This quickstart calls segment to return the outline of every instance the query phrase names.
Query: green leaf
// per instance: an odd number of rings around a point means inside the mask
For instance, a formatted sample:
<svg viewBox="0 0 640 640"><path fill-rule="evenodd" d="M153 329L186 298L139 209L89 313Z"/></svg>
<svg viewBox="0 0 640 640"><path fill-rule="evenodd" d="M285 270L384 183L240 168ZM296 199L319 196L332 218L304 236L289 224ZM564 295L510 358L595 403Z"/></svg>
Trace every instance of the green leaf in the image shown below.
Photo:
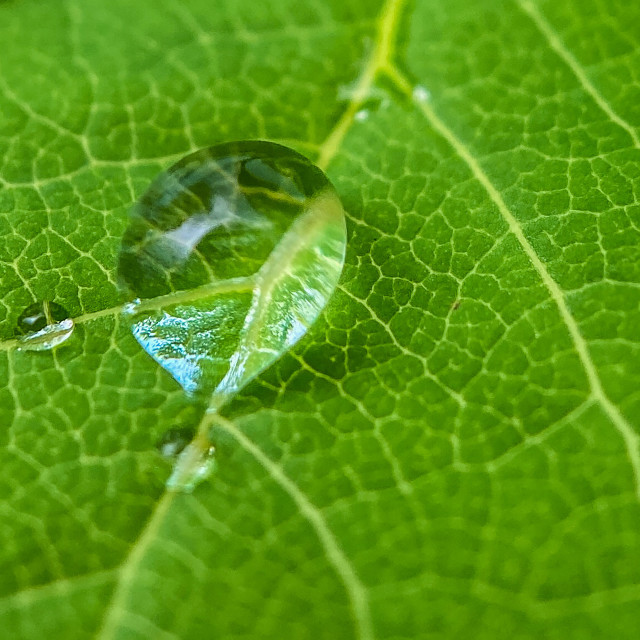
<svg viewBox="0 0 640 640"><path fill-rule="evenodd" d="M0 4L0 424L0 627L2 638L487 638L636 638L639 620L640 424L640 6L570 0L333 1L123 2L10 0ZM131 207L160 173L189 152L230 140L259 138L294 147L326 170L347 211L348 245L342 282L320 319L300 343L235 396L213 429L217 470L190 495L165 491L172 464L155 449L165 433L193 433L204 411L139 345L122 315L123 297L117 285L117 259ZM75 322L74 334L52 351L17 351L16 328L26 308L47 301L61 306Z"/></svg>

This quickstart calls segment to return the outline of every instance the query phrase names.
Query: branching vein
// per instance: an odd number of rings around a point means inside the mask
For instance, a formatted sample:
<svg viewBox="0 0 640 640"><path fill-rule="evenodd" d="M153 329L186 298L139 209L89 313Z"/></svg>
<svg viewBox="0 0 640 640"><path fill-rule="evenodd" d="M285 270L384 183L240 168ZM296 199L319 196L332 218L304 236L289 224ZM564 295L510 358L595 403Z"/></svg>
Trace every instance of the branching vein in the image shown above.
<svg viewBox="0 0 640 640"><path fill-rule="evenodd" d="M583 67L576 58L567 48L551 25L531 0L517 0L518 5L532 20L538 29L547 40L549 44L570 69L579 81L583 88L592 98L609 119L625 130L631 138L635 147L640 149L640 139L633 126L619 115L594 85L587 75Z"/></svg>
<svg viewBox="0 0 640 640"><path fill-rule="evenodd" d="M567 328L588 380L591 394L600 404L623 439L634 476L636 496L640 501L640 437L618 408L607 396L585 340L559 286L553 278L527 238L516 218L507 206L502 196L490 180L472 153L438 115L427 101L419 101L415 103L434 129L448 142L458 155L468 166L474 177L484 188L496 206L512 233L516 238L549 292ZM391 67L386 70L390 78L403 93L409 97L413 96L413 90L409 82L397 69Z"/></svg>

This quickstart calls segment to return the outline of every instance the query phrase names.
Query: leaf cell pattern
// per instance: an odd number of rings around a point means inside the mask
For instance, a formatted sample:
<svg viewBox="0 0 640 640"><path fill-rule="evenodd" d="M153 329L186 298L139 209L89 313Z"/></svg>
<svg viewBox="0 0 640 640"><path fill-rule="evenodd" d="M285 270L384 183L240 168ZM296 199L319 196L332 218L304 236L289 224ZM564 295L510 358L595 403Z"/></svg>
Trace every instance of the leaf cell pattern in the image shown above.
<svg viewBox="0 0 640 640"><path fill-rule="evenodd" d="M13 0L0 6L0 96L0 502L0 627L5 637L106 638L260 637L333 638L633 638L638 625L640 456L638 438L640 407L640 144L640 17L634 3L562 0L327 2L220 2L215 11L201 1L145 3ZM168 466L153 445L167 429L197 425L201 417L169 375L144 355L121 320L114 265L130 207L159 171L190 150L237 138L264 138L290 145L316 160L334 182L348 212L349 242L343 282L320 322L296 348L235 398L216 430L219 470L191 496L163 492ZM14 324L27 306L47 298L65 306L77 325L73 337L53 353L16 352Z"/></svg>

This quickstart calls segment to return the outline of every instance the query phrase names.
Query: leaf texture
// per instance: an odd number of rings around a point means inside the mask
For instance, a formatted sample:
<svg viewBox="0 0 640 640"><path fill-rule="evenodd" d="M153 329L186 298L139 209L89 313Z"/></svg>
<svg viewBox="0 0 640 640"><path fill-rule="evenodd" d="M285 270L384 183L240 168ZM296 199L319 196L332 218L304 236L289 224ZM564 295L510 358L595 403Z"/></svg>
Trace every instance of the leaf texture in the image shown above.
<svg viewBox="0 0 640 640"><path fill-rule="evenodd" d="M216 2L164 0L154 3L12 0L0 4L0 308L0 626L3 638L165 638L635 638L639 621L640 479L640 9L634 3L564 0L338 1ZM198 426L203 407L191 405L174 379L141 350L122 318L115 266L129 208L158 173L186 153L227 139L272 139L312 156L329 175L347 210L349 239L343 279L321 320L298 346L235 397L215 430L217 473L190 495L164 492L170 465L154 450L157 439L170 428ZM75 335L56 351L33 353L15 350L14 327L22 311L40 299L60 303L76 321Z"/></svg>

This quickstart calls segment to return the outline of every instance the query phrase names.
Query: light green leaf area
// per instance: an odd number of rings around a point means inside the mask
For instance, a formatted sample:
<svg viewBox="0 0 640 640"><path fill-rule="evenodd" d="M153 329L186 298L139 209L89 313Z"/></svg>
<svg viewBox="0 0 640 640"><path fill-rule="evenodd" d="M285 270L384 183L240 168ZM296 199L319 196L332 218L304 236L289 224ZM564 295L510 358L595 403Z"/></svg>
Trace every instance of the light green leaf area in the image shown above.
<svg viewBox="0 0 640 640"><path fill-rule="evenodd" d="M638 3L561 0L386 0L179 1L7 0L0 10L0 638L107 638L486 639L636 638L640 619L640 11ZM138 344L120 313L124 300L117 286L117 255L131 206L158 174L190 151L229 140L258 138L286 144L315 160L331 179L347 211L348 243L342 282L310 334L228 403L213 433L217 470L190 494L165 491L172 465L155 448L168 429L197 428L204 412ZM65 307L77 326L72 337L51 352L16 351L15 324L26 308L45 299Z"/></svg>

